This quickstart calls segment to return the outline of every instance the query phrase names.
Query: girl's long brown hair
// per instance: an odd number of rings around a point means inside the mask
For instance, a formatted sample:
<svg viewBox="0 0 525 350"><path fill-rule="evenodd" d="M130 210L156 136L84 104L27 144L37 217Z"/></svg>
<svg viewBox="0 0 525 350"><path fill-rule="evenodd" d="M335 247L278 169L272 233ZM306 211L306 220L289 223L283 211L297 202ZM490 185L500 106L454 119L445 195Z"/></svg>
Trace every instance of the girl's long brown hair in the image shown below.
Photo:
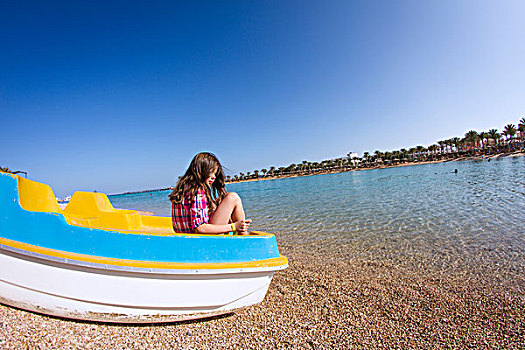
<svg viewBox="0 0 525 350"><path fill-rule="evenodd" d="M225 187L225 178L223 169L218 159L213 153L203 152L196 155L191 162L189 167L184 175L180 178L169 197L172 203L181 203L186 196L194 200L199 189L203 188L205 193L210 211L213 211L220 202L227 194ZM216 178L210 188L205 181L212 173L216 168Z"/></svg>

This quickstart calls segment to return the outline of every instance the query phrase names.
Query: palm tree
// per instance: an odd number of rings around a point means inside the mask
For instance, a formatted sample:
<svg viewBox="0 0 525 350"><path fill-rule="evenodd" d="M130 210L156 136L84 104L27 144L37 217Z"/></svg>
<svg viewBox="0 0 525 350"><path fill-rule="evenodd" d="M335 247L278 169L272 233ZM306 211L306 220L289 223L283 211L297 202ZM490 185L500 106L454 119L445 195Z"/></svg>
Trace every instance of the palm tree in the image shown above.
<svg viewBox="0 0 525 350"><path fill-rule="evenodd" d="M422 148L421 153L425 154L424 155L424 161L428 161L429 155L429 149L423 146L423 150Z"/></svg>
<svg viewBox="0 0 525 350"><path fill-rule="evenodd" d="M304 160L302 161L302 165L301 169L303 170L301 170L303 174L307 172L305 171L308 163L308 161Z"/></svg>
<svg viewBox="0 0 525 350"><path fill-rule="evenodd" d="M517 129L515 125L513 124L507 124L504 128L503 134L506 136L508 136L510 140L509 141L508 146L509 144L509 148L512 146L513 140L514 135L517 133Z"/></svg>
<svg viewBox="0 0 525 350"><path fill-rule="evenodd" d="M456 153L459 153L460 149L459 148L461 144L461 139L459 137L455 137L451 139L452 145L454 145L454 146Z"/></svg>
<svg viewBox="0 0 525 350"><path fill-rule="evenodd" d="M244 173L240 172L240 180L243 180L244 178Z"/></svg>
<svg viewBox="0 0 525 350"><path fill-rule="evenodd" d="M477 143L479 139L480 138L478 133L472 129L465 134L465 138L464 139L466 143L470 144L471 148L474 152L475 153L477 145Z"/></svg>
<svg viewBox="0 0 525 350"><path fill-rule="evenodd" d="M392 151L392 163L395 164L399 163L401 157L400 156L401 152L398 150L394 150L396 151Z"/></svg>
<svg viewBox="0 0 525 350"><path fill-rule="evenodd" d="M443 156L444 153L444 149L446 146L447 142L444 140L440 141L438 141L439 147L440 147L440 151Z"/></svg>
<svg viewBox="0 0 525 350"><path fill-rule="evenodd" d="M261 169L262 174L263 172L263 177L266 177L267 169L263 168L264 169Z"/></svg>
<svg viewBox="0 0 525 350"><path fill-rule="evenodd" d="M260 177L258 175L259 171L259 170L254 170L254 174L257 179Z"/></svg>
<svg viewBox="0 0 525 350"><path fill-rule="evenodd" d="M412 162L414 162L415 158L415 153L416 155L417 149L415 147L411 147L410 149L409 147L408 154L409 160Z"/></svg>
<svg viewBox="0 0 525 350"><path fill-rule="evenodd" d="M391 163L393 154L390 152L388 151L384 153L384 157L387 162L387 163Z"/></svg>
<svg viewBox="0 0 525 350"><path fill-rule="evenodd" d="M490 138L494 140L494 145L496 146L499 142L499 140L501 137L500 133L498 133L497 129L490 129L488 132Z"/></svg>
<svg viewBox="0 0 525 350"><path fill-rule="evenodd" d="M370 153L368 152L364 152L363 157L366 160L367 166L370 160Z"/></svg>
<svg viewBox="0 0 525 350"><path fill-rule="evenodd" d="M408 155L408 151L404 148L403 147L400 151L401 160L404 162L402 163L406 162Z"/></svg>
<svg viewBox="0 0 525 350"><path fill-rule="evenodd" d="M428 149L431 153L431 159L434 159L436 155L436 152L439 148L439 146L435 144L428 146Z"/></svg>
<svg viewBox="0 0 525 350"><path fill-rule="evenodd" d="M448 154L452 153L453 151L453 143L452 139L447 139L446 142L447 148L446 153L447 151L447 157L448 159Z"/></svg>
<svg viewBox="0 0 525 350"><path fill-rule="evenodd" d="M482 145L483 149L486 149L488 145L488 141L490 137L491 136L487 133L489 132L482 131L484 132L479 133L479 136L482 142Z"/></svg>
<svg viewBox="0 0 525 350"><path fill-rule="evenodd" d="M525 139L525 117L521 119L518 125L518 129L520 132L520 139L523 140Z"/></svg>
<svg viewBox="0 0 525 350"><path fill-rule="evenodd" d="M421 145L417 145L419 146L416 146L416 149L418 153L418 160L420 163L421 159L421 154L425 149L425 147Z"/></svg>
<svg viewBox="0 0 525 350"><path fill-rule="evenodd" d="M505 132L506 136L509 136L512 141L513 136L516 134L517 130L516 126L513 124L507 124L504 128L504 134Z"/></svg>
<svg viewBox="0 0 525 350"><path fill-rule="evenodd" d="M276 170L275 166L271 166L269 170L269 171L271 174L271 176L274 176L275 168Z"/></svg>
<svg viewBox="0 0 525 350"><path fill-rule="evenodd" d="M377 150L375 152L374 150L375 157L375 161L376 163L380 161L382 162L382 158L383 154L381 151Z"/></svg>
<svg viewBox="0 0 525 350"><path fill-rule="evenodd" d="M463 138L458 138L457 146L456 146L458 154L460 154L465 151L465 142Z"/></svg>

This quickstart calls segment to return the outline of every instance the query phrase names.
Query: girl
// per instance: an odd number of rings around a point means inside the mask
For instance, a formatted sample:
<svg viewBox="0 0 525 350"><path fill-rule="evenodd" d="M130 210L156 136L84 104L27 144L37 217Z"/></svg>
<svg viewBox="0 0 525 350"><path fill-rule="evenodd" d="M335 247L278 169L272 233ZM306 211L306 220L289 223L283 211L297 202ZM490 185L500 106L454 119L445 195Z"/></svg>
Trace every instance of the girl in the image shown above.
<svg viewBox="0 0 525 350"><path fill-rule="evenodd" d="M240 197L234 192L226 192L225 185L225 179L222 167L216 156L210 153L204 152L196 155L191 162L185 174L178 181L175 188L169 196L172 203L172 219L174 231L178 233L219 234L233 231L245 236L252 220L245 219L245 215Z"/></svg>

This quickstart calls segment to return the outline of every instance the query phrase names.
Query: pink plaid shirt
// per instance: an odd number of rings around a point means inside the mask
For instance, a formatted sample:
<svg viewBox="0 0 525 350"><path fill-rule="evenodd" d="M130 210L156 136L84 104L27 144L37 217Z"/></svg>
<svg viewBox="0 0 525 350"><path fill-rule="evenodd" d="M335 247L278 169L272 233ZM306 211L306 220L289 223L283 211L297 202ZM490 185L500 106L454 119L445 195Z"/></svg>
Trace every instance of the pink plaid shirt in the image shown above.
<svg viewBox="0 0 525 350"><path fill-rule="evenodd" d="M187 194L184 198L182 203L172 203L172 218L173 228L176 233L196 233L195 229L202 224L209 222L209 214L208 205L204 189L200 189L195 197L190 199Z"/></svg>

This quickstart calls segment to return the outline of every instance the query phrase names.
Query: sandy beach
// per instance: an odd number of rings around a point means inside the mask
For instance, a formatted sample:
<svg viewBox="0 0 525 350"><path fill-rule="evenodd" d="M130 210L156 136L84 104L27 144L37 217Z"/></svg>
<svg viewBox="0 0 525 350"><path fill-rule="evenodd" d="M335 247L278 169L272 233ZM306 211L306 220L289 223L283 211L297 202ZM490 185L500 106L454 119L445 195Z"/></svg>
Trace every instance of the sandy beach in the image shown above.
<svg viewBox="0 0 525 350"><path fill-rule="evenodd" d="M464 348L522 349L525 344L525 303L523 278L514 280L508 278L511 271L500 271L495 267L481 266L477 268L456 266L452 272L422 257L398 260L395 253L386 249L371 250L353 246L326 247L319 244L281 245L281 252L290 258L290 268L276 274L264 302L259 305L231 314L205 320L169 324L140 326L103 324L71 321L36 314L0 305L0 349L42 349L57 348L80 349L164 349L169 348L192 349L263 349L286 348L298 349L399 348L407 349Z"/></svg>

